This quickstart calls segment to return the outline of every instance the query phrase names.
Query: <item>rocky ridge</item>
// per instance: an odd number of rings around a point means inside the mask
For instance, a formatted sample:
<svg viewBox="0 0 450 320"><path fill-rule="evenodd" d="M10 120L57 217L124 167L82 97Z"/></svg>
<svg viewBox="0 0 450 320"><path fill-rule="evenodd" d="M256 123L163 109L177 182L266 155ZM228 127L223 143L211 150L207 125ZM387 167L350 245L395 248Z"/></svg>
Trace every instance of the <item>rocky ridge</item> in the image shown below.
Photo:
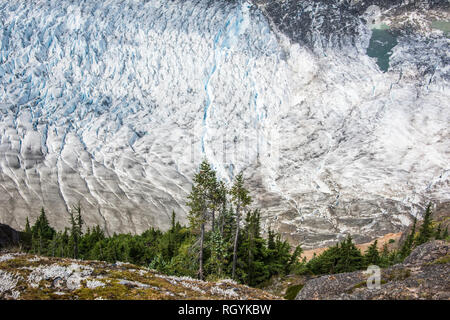
<svg viewBox="0 0 450 320"><path fill-rule="evenodd" d="M215 282L202 281L186 277L167 276L159 274L153 270L121 262L109 263L98 261L84 261L68 259L45 257L17 252L0 252L0 299L15 299L32 300L63 299L114 300L118 299L123 300L198 299L261 300L280 299L264 291L237 284L231 280L222 280Z"/></svg>
<svg viewBox="0 0 450 320"><path fill-rule="evenodd" d="M379 289L370 289L366 286L368 275L362 271L322 276L308 281L296 297L297 300L399 300L419 299L432 300L450 300L450 243L442 240L435 240L419 246L401 263L381 270L381 285Z"/></svg>

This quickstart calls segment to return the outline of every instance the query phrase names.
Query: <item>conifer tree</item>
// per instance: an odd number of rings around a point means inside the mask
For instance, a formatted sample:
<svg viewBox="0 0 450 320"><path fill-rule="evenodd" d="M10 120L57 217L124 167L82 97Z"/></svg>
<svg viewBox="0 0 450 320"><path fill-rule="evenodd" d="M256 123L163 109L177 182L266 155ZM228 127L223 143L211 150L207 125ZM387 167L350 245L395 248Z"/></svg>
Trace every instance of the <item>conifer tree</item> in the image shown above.
<svg viewBox="0 0 450 320"><path fill-rule="evenodd" d="M387 267L389 264L389 256L390 252L389 251L388 245L389 244L385 243L381 252L380 259L380 267Z"/></svg>
<svg viewBox="0 0 450 320"><path fill-rule="evenodd" d="M442 223L439 223L437 228L436 229L434 233L434 238L437 240L441 240L443 239L442 235L443 237L442 228Z"/></svg>
<svg viewBox="0 0 450 320"><path fill-rule="evenodd" d="M223 181L219 181L218 186L216 192L216 199L219 212L218 225L219 231L222 237L223 237L224 227L225 222L227 213L227 197L228 191ZM212 230L214 230L214 223L213 226Z"/></svg>
<svg viewBox="0 0 450 320"><path fill-rule="evenodd" d="M55 230L50 226L47 218L45 212L44 208L41 208L41 213L40 215L31 229L32 237L32 250L34 253L43 254L47 251L48 247L48 243L52 240Z"/></svg>
<svg viewBox="0 0 450 320"><path fill-rule="evenodd" d="M336 273L349 272L355 271L361 269L363 262L363 257L359 249L357 249L353 242L352 237L348 235L347 239L341 243L338 262L337 262L335 270Z"/></svg>
<svg viewBox="0 0 450 320"><path fill-rule="evenodd" d="M430 240L433 234L432 219L431 217L432 213L431 208L431 204L430 202L428 206L425 213L423 222L420 228L419 233L417 240L417 245L420 245Z"/></svg>
<svg viewBox="0 0 450 320"><path fill-rule="evenodd" d="M413 247L415 242L415 238L416 228L417 219L415 216L412 228L410 233L405 241L402 246L399 253L400 257L405 258L411 253Z"/></svg>
<svg viewBox="0 0 450 320"><path fill-rule="evenodd" d="M287 274L291 272L296 268L302 264L302 263L299 262L299 259L301 255L303 252L303 250L299 244L295 249L290 258L289 257L289 261L287 264L285 268L285 274ZM306 259L306 257L303 258Z"/></svg>
<svg viewBox="0 0 450 320"><path fill-rule="evenodd" d="M238 261L240 269L236 271L244 282L252 286L262 282L270 277L269 267L265 264L266 260L267 249L265 245L265 240L261 237L260 214L259 210L256 209L247 213L245 220L244 228L242 232L242 237L241 244L238 251Z"/></svg>
<svg viewBox="0 0 450 320"><path fill-rule="evenodd" d="M443 240L447 240L448 236L449 238L448 230L448 226L444 231L442 237Z"/></svg>
<svg viewBox="0 0 450 320"><path fill-rule="evenodd" d="M25 233L32 235L30 234L32 233L28 217L26 219Z"/></svg>
<svg viewBox="0 0 450 320"><path fill-rule="evenodd" d="M225 242L230 243L230 247L229 249L233 250L233 245L232 245L235 234L235 213L234 209L232 205L230 205L229 208L225 208L222 214L221 215L221 223L222 225L220 231L221 235Z"/></svg>
<svg viewBox="0 0 450 320"><path fill-rule="evenodd" d="M170 258L174 256L176 249L176 234L177 230L176 225L176 215L174 210L172 210L171 225L171 227L169 231L168 248L167 247L168 255Z"/></svg>
<svg viewBox="0 0 450 320"><path fill-rule="evenodd" d="M210 201L209 208L211 211L211 229L214 233L216 226L216 212L220 213L219 214L219 221L220 219L220 214L223 210L224 206L226 206L226 188L223 182L217 180L214 173L211 182L209 192L209 197Z"/></svg>
<svg viewBox="0 0 450 320"><path fill-rule="evenodd" d="M231 197L232 197L232 201L236 208L236 223L235 236L233 250L232 278L235 279L236 274L237 252L239 236L240 226L240 220L241 210L245 210L245 209L251 202L251 198L247 189L245 189L244 184L243 174L241 172L236 178L235 182L230 191Z"/></svg>
<svg viewBox="0 0 450 320"><path fill-rule="evenodd" d="M69 210L70 221L71 227L71 240L73 252L73 258L78 259L79 255L79 247L80 241L82 234L82 226L84 222L83 221L81 214L81 208L80 203L72 208L72 210Z"/></svg>
<svg viewBox="0 0 450 320"><path fill-rule="evenodd" d="M206 160L201 163L199 172L194 177L192 190L188 197L189 200L187 204L190 208L188 216L192 228L200 228L200 239L199 262L199 270L198 272L199 278L203 280L204 276L203 263L204 248L205 226L209 219L208 210L210 208L213 201L213 194L212 190L214 189L216 182L216 176L214 171Z"/></svg>
<svg viewBox="0 0 450 320"><path fill-rule="evenodd" d="M23 250L27 251L31 249L32 243L32 233L28 217L27 216L26 221L25 229L24 231L20 238L20 246Z"/></svg>
<svg viewBox="0 0 450 320"><path fill-rule="evenodd" d="M365 262L366 266L373 265L379 265L380 261L380 257L377 246L378 242L378 240L375 240L374 243L369 246L367 251L364 257Z"/></svg>
<svg viewBox="0 0 450 320"><path fill-rule="evenodd" d="M266 263L270 273L270 275L283 274L288 274L298 262L298 260L302 252L301 246L297 246L292 255L290 253L291 247L287 241L283 241L280 234L273 232L270 227L268 231L267 248L267 261Z"/></svg>
<svg viewBox="0 0 450 320"><path fill-rule="evenodd" d="M209 262L215 275L220 278L223 277L224 273L223 267L226 261L225 262L227 251L227 247L228 243L227 243L218 229L213 230L215 231L211 231L210 246L210 255Z"/></svg>

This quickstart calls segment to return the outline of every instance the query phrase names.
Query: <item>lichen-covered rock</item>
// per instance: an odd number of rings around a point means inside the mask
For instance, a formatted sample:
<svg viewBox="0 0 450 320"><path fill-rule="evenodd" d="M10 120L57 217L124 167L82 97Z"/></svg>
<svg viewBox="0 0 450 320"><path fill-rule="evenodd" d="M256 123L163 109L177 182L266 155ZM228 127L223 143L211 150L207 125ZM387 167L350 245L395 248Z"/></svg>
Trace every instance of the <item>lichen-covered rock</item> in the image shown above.
<svg viewBox="0 0 450 320"><path fill-rule="evenodd" d="M421 245L414 249L411 253L403 262L404 265L411 264L423 264L432 262L442 257L449 255L450 251L450 243L442 240L435 240L437 241L432 241Z"/></svg>
<svg viewBox="0 0 450 320"><path fill-rule="evenodd" d="M161 275L152 270L121 262L109 263L98 261L83 261L70 259L41 257L20 253L10 253L0 252L0 299L95 299L99 300L112 299L222 299L276 299L279 298L261 290L241 285L227 279L216 282L201 281L187 277L181 277Z"/></svg>
<svg viewBox="0 0 450 320"><path fill-rule="evenodd" d="M19 292L15 289L21 277L15 274L14 274L0 270L0 299L3 295L3 297L8 298L13 298L15 299L20 296Z"/></svg>
<svg viewBox="0 0 450 320"><path fill-rule="evenodd" d="M323 299L329 297L334 296L344 291L350 290L355 284L359 283L365 279L362 272L353 272L351 273L345 273L326 276L321 277L309 280L303 288L298 294L296 299L300 300L311 299Z"/></svg>
<svg viewBox="0 0 450 320"><path fill-rule="evenodd" d="M381 270L381 284L379 288L369 289L366 284L368 276L363 271L323 276L308 281L296 297L297 300L326 299L364 300L395 299L427 299L446 300L450 299L450 278L449 243L444 241L432 241L415 248L408 258L402 263L386 269Z"/></svg>

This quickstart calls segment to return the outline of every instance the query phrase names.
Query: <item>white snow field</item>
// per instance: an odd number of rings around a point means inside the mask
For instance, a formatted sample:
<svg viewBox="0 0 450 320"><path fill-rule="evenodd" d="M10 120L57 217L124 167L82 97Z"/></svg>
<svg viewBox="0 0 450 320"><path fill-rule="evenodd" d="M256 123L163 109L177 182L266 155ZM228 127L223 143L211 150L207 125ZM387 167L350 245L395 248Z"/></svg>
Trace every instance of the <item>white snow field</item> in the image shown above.
<svg viewBox="0 0 450 320"><path fill-rule="evenodd" d="M43 205L52 225L60 229L68 225L67 209L80 202L87 225L99 225L109 232L142 232L151 226L168 229L172 210L186 224L186 197L191 188L191 178L205 156L227 183L242 169L254 198L254 206L262 208L265 228L274 227L293 243L303 243L304 248L328 245L350 233L358 241L367 241L383 234L402 230L429 200L441 202L450 200L449 165L450 142L449 39L439 30L426 30L419 34L399 37L393 51L389 72L382 72L366 51L371 34L369 26L359 23L360 35L354 44L341 46L308 46L289 39L264 13L264 7L243 1L178 0L36 1L0 0L0 222L23 229L27 215L33 223ZM423 72L423 65L435 67L433 72Z"/></svg>

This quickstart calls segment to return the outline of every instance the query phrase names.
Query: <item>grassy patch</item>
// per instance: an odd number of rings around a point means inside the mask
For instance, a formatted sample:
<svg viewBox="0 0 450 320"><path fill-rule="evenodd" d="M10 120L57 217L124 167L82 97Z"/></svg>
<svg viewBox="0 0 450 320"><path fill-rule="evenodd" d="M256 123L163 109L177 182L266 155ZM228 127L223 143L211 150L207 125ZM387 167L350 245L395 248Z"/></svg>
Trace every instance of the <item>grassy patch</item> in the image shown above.
<svg viewBox="0 0 450 320"><path fill-rule="evenodd" d="M294 300L299 292L303 287L305 285L301 284L297 284L299 285L294 285L287 288L286 293L284 297L287 300Z"/></svg>
<svg viewBox="0 0 450 320"><path fill-rule="evenodd" d="M432 264L445 264L450 263L450 254L447 254L447 255L438 259L431 263Z"/></svg>
<svg viewBox="0 0 450 320"><path fill-rule="evenodd" d="M411 276L411 271L408 269L395 269L390 271L386 276L387 281L401 281L406 279Z"/></svg>
<svg viewBox="0 0 450 320"><path fill-rule="evenodd" d="M360 282L355 285L349 290L346 292L350 294L354 292L354 290L361 288L363 288L367 287L367 280L365 280ZM380 285L383 285L387 283L387 281L383 279L380 279Z"/></svg>

